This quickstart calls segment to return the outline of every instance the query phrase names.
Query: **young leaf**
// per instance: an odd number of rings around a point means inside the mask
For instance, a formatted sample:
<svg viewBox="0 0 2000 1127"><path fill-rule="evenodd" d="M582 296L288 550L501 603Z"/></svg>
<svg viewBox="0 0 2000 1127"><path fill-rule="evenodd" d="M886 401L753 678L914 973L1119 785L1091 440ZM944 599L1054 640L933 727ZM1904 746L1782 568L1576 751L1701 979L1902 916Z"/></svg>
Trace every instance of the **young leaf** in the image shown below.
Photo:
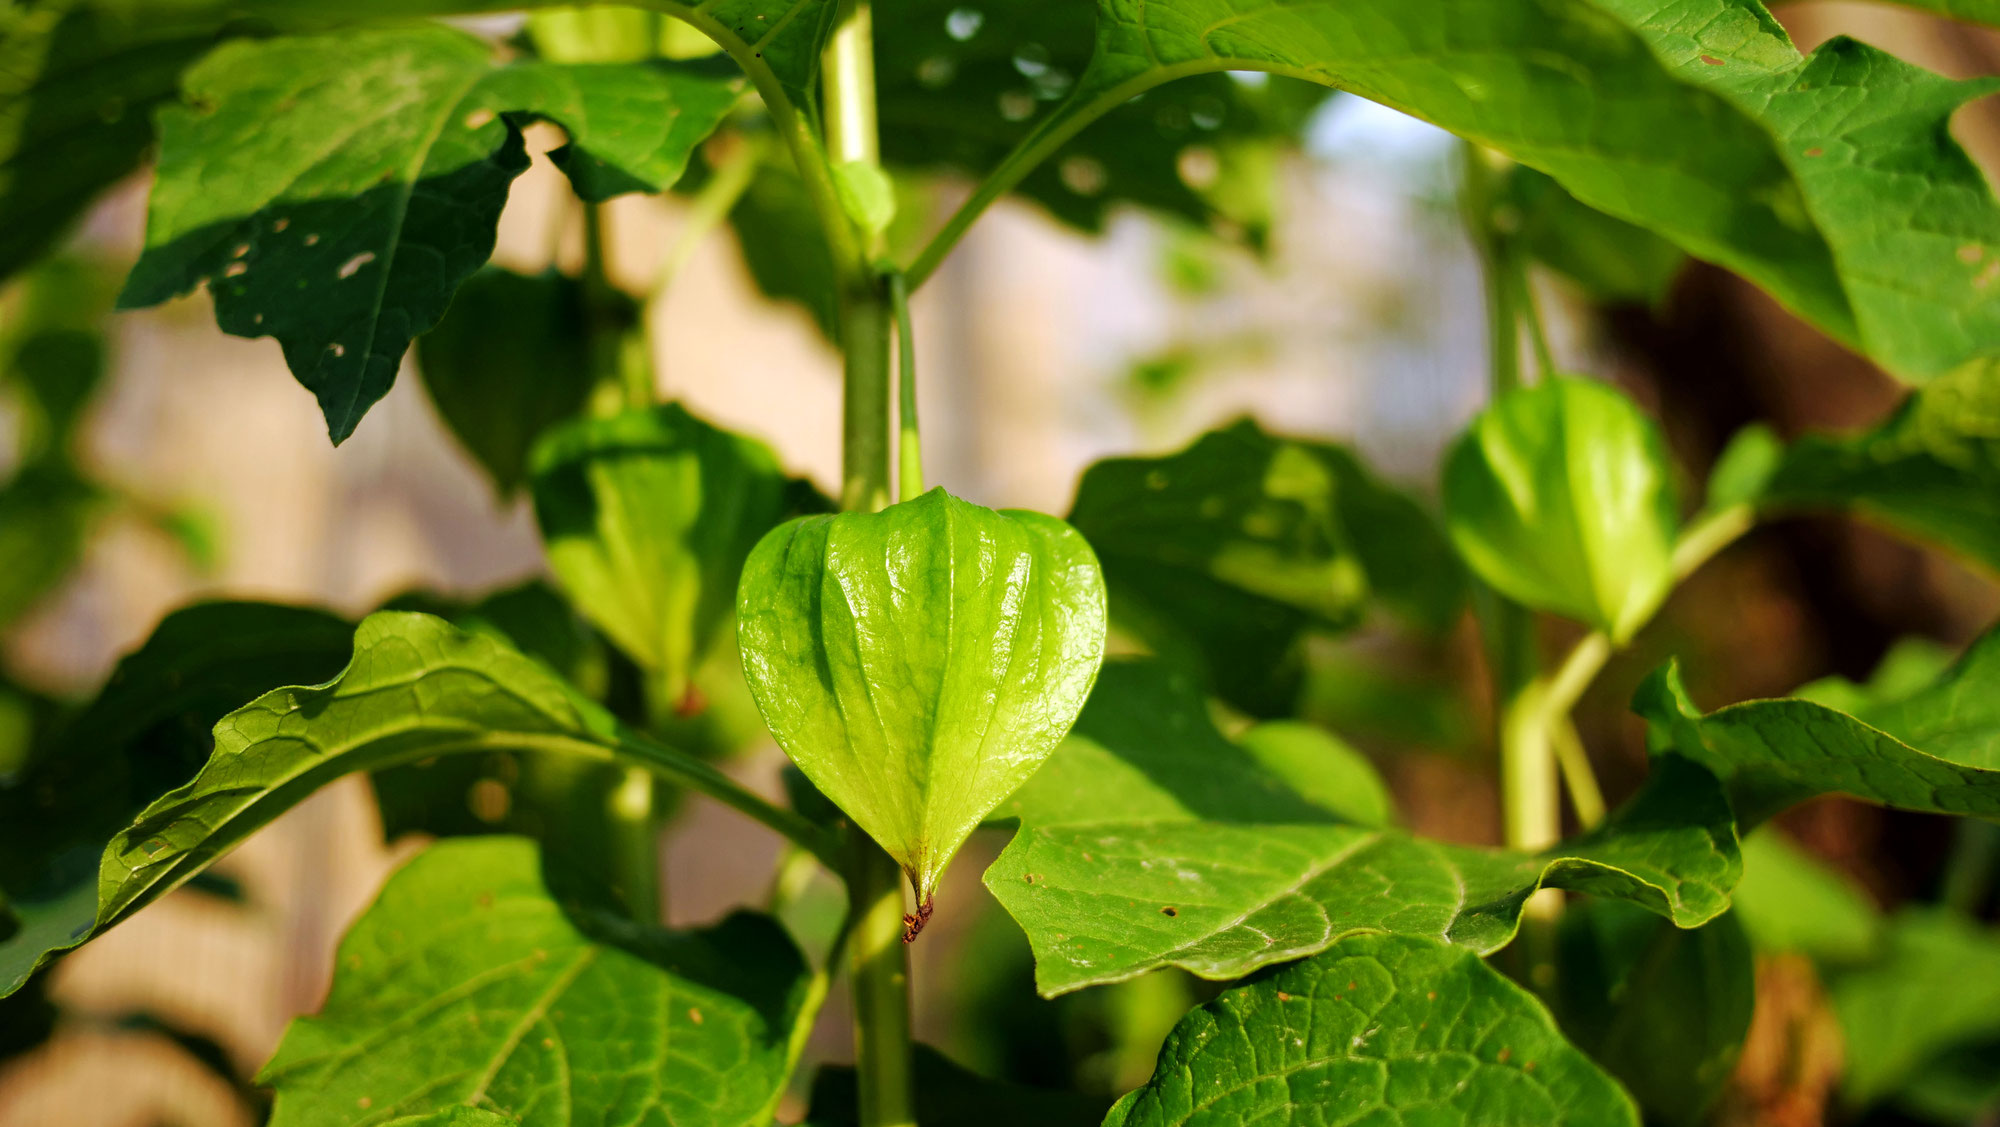
<svg viewBox="0 0 2000 1127"><path fill-rule="evenodd" d="M1756 500L1765 507L1780 510L1842 508L1898 531L1937 543L2000 571L2000 361L1968 365L1913 392L1891 418L1871 431L1849 437L1806 436L1787 449Z"/></svg>
<svg viewBox="0 0 2000 1127"><path fill-rule="evenodd" d="M810 780L905 868L924 914L946 865L981 819L1041 766L1080 711L1102 660L1106 597L1097 562L1082 535L1055 518L1023 511L994 512L952 497L940 488L880 512L802 518L774 530L757 545L744 569L738 599L739 641L747 679L773 735Z"/></svg>
<svg viewBox="0 0 2000 1127"><path fill-rule="evenodd" d="M192 777L211 754L211 731L220 718L278 681L313 685L337 674L352 648L353 626L323 611L257 603L215 603L186 608L169 615L140 649L121 660L98 698L73 719L40 737L34 761L0 792L0 886L23 927L0 942L0 997L15 991L53 951L68 949L89 936L98 919L98 875L106 844L151 801Z"/></svg>
<svg viewBox="0 0 2000 1127"><path fill-rule="evenodd" d="M1938 681L1902 701L1870 708L1866 721L1801 699L1760 700L1731 705L1704 716L1687 695L1676 664L1665 665L1640 686L1632 707L1652 725L1650 738L1656 750L1670 750L1700 762L1726 784L1739 822L1747 829L1791 805L1820 794L1837 793L1902 809L2000 819L2000 628L1981 637Z"/></svg>
<svg viewBox="0 0 2000 1127"><path fill-rule="evenodd" d="M441 417L465 449L484 467L502 496L511 495L524 481L530 448L546 429L579 413L590 396L593 369L587 322L589 316L582 282L551 270L531 277L491 267L473 274L458 291L447 314L434 330L418 339L419 373Z"/></svg>
<svg viewBox="0 0 2000 1127"><path fill-rule="evenodd" d="M688 697L693 670L731 613L735 582L751 549L787 512L787 480L774 455L760 443L711 426L675 403L603 419L580 420L549 434L534 450L532 468L536 512L552 570L581 611L656 679L659 708L677 707Z"/></svg>
<svg viewBox="0 0 2000 1127"><path fill-rule="evenodd" d="M917 1044L912 1053L917 1127L1099 1127L1109 1101L1071 1092L1028 1087L991 1080L962 1067L929 1046ZM844 1066L825 1066L817 1072L812 1083L809 1114L799 1127L857 1127L858 1093L854 1069Z"/></svg>
<svg viewBox="0 0 2000 1127"><path fill-rule="evenodd" d="M1639 1113L1619 1086L1559 1033L1542 1003L1467 951L1399 935L1353 935L1312 959L1261 977L1188 1014L1169 1037L1151 1083L1118 1102L1105 1127L1211 1127L1258 1122L1321 1123L1447 1123L1464 1127L1638 1127Z"/></svg>
<svg viewBox="0 0 2000 1127"><path fill-rule="evenodd" d="M51 954L78 945L194 875L251 833L335 777L436 756L502 750L560 753L597 761L623 760L738 806L823 853L827 848L816 830L748 796L708 764L637 738L538 663L490 637L469 634L429 615L385 610L364 620L354 634L352 659L339 677L311 687L275 689L224 717L214 727L214 751L192 781L153 800L134 820L117 822L107 844L100 837L84 843L86 855L101 854L95 894L66 885L60 908L62 924L15 936L3 946L9 990Z"/></svg>
<svg viewBox="0 0 2000 1127"><path fill-rule="evenodd" d="M1321 777L1282 779L1214 729L1201 696L1187 680L1151 662L1108 662L1070 740L994 816L1018 820L1021 829L984 876L986 886L1024 929L1035 952L1037 986L1047 996L1176 966L1206 978L1234 979L1265 965L1313 954L1356 931L1383 930L1447 941L1485 954L1512 940L1524 901L1540 886L1560 887L1632 899L1684 926L1696 926L1723 911L1740 867L1728 810L1712 778L1690 764L1668 760L1638 797L1597 832L1540 856L1449 845L1341 821L1337 812L1305 798L1351 772L1353 764L1325 761Z"/></svg>
<svg viewBox="0 0 2000 1127"><path fill-rule="evenodd" d="M274 1127L345 1127L465 1106L502 1115L506 1123L653 1122L718 1127L762 1127L770 1122L793 1064L794 1026L809 1003L809 974L797 949L772 920L742 912L699 932L665 933L609 918L571 918L545 882L534 845L519 838L482 838L441 841L397 872L339 945L332 989L320 1014L295 1021L258 1080L275 1088Z"/></svg>
<svg viewBox="0 0 2000 1127"><path fill-rule="evenodd" d="M1953 1047L1990 1042L2000 1035L2000 933L1942 909L1913 907L1888 920L1884 956L1873 965L1838 977L1833 983L1832 998L1847 1044L1843 1094L1855 1107L1865 1108L1891 1095L1929 1063Z"/></svg>
<svg viewBox="0 0 2000 1127"><path fill-rule="evenodd" d="M1754 961L1750 943L1734 913L1725 914L1697 929L1682 930L1632 905L1593 899L1571 904L1563 914L1559 930L1558 999L1554 1004L1563 1032L1630 1090L1652 1121L1670 1125L1701 1124L1729 1078L1749 1031L1756 994Z"/></svg>
<svg viewBox="0 0 2000 1127"><path fill-rule="evenodd" d="M1164 458L1112 458L1087 469L1069 519L1090 541L1103 563L1115 617L1166 653L1187 658L1229 701L1257 715L1287 715L1297 695L1302 661L1298 646L1308 627L1347 628L1358 623L1371 597L1428 629L1447 627L1463 603L1463 574L1431 517L1413 499L1380 483L1340 447L1275 437L1246 418Z"/></svg>
<svg viewBox="0 0 2000 1127"><path fill-rule="evenodd" d="M556 156L586 200L639 189L662 190L678 179L694 146L707 136L737 99L738 84L656 66L495 65L489 47L473 37L439 26L226 44L187 73L186 104L162 111L162 154L149 212L146 246L120 300L127 309L158 303L208 282L222 329L236 335L277 337L295 376L318 397L334 441L343 441L390 385L410 340L438 323L458 286L489 256L508 185L528 164L519 127L536 116L554 120L569 132L572 144Z"/></svg>
<svg viewBox="0 0 2000 1127"><path fill-rule="evenodd" d="M1444 468L1443 495L1448 531L1470 568L1500 592L1529 606L1580 620L1623 642L1650 617L1673 585L1671 554L1678 515L1665 447L1657 428L1622 394L1602 384L1566 377L1507 393L1488 408L1451 449Z"/></svg>

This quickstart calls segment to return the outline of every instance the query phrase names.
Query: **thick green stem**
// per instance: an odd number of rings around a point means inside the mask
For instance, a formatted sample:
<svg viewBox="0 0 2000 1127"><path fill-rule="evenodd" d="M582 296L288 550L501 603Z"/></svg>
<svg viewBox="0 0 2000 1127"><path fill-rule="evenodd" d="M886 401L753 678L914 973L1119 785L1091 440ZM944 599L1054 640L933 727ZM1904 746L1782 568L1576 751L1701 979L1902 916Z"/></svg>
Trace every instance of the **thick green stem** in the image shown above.
<svg viewBox="0 0 2000 1127"><path fill-rule="evenodd" d="M915 1127L911 1066L911 1021L904 902L904 875L899 865L864 834L855 833L852 840L854 855L846 876L854 922L848 948L852 982L855 1035L854 1049L859 1091L858 1124L862 1127Z"/></svg>

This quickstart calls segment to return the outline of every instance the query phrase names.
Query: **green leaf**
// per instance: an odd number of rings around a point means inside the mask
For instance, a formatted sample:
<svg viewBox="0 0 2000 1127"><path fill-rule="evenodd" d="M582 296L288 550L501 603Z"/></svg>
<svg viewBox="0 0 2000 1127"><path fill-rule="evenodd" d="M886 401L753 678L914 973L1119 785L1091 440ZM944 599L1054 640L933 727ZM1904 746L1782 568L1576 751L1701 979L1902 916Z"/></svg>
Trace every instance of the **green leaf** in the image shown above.
<svg viewBox="0 0 2000 1127"><path fill-rule="evenodd" d="M2000 819L2000 629L1982 636L1940 679L1903 700L1870 709L1867 722L1817 703L1798 699L1757 700L1728 706L1704 715L1688 697L1676 663L1662 667L1640 686L1633 706L1652 726L1650 738L1656 750L1667 749L1700 762L1725 783L1739 822L1747 829L1791 805L1820 794L1837 793L1906 810Z"/></svg>
<svg viewBox="0 0 2000 1127"><path fill-rule="evenodd" d="M1660 304L1687 257L1678 247L1650 231L1582 204L1553 179L1523 165L1512 166L1500 190L1497 205L1510 210L1496 217L1536 260L1572 280L1597 302Z"/></svg>
<svg viewBox="0 0 2000 1127"><path fill-rule="evenodd" d="M1560 920L1558 976L1559 1000L1554 1004L1564 1033L1623 1084L1645 1110L1649 1121L1672 1125L1701 1124L1733 1070L1749 1030L1756 993L1754 960L1749 940L1733 912L1696 929L1682 930L1632 905L1601 899L1571 903Z"/></svg>
<svg viewBox="0 0 2000 1127"><path fill-rule="evenodd" d="M1442 479L1446 524L1454 543L1474 572L1500 592L1531 607L1578 619L1622 642L1650 617L1673 585L1671 554L1678 521L1670 468L1660 431L1631 401L1609 386L1579 379L1557 378L1506 393L1477 418L1448 454Z"/></svg>
<svg viewBox="0 0 2000 1127"><path fill-rule="evenodd" d="M1372 763L1361 753L1331 733L1308 723L1273 721L1257 725L1243 732L1235 741L1250 757L1307 801L1357 826L1382 827L1394 820L1394 799Z"/></svg>
<svg viewBox="0 0 2000 1127"><path fill-rule="evenodd" d="M98 489L61 466L44 464L25 467L0 489L0 628L14 622L62 583L82 559L85 543L103 499Z"/></svg>
<svg viewBox="0 0 2000 1127"><path fill-rule="evenodd" d="M843 210L860 231L869 236L877 236L886 231L896 215L897 207L894 185L879 165L866 161L848 161L834 167L833 174Z"/></svg>
<svg viewBox="0 0 2000 1127"><path fill-rule="evenodd" d="M985 875L985 884L1027 934L1035 953L1037 986L1047 996L1175 966L1209 979L1234 979L1265 965L1313 954L1357 931L1383 930L1447 941L1485 954L1512 940L1526 898L1543 885L1630 898L1686 927L1720 914L1741 867L1727 808L1712 779L1689 764L1668 759L1640 795L1598 831L1539 856L1444 844L1340 821L1337 813L1304 797L1339 778L1340 767L1293 785L1217 733L1193 684L1155 663L1108 662L1070 740L994 815L1019 820L1020 830Z"/></svg>
<svg viewBox="0 0 2000 1127"><path fill-rule="evenodd" d="M10 786L0 790L0 886L23 927L0 943L0 997L15 991L51 953L80 943L98 922L98 876L106 845L146 804L192 777L210 755L213 727L221 717L278 681L313 684L337 674L351 650L352 626L322 611L257 603L213 603L182 609L166 617L140 649L121 660L100 695L75 718L38 737L35 759Z"/></svg>
<svg viewBox="0 0 2000 1127"><path fill-rule="evenodd" d="M561 753L602 762L623 760L727 800L823 850L814 830L761 807L706 764L638 738L539 664L491 637L469 634L429 615L388 611L368 616L354 633L352 660L336 678L311 687L275 689L223 717L214 727L214 750L192 781L153 800L130 821L120 819L108 841L93 837L89 852L102 854L95 894L65 885L59 918L65 926L8 941L6 969L22 978L51 953L75 946L185 881L251 833L334 778L356 770L373 770L441 755L503 750Z"/></svg>
<svg viewBox="0 0 2000 1127"><path fill-rule="evenodd" d="M1638 1126L1639 1114L1617 1084L1564 1038L1541 1003L1468 952L1409 937L1369 934L1349 937L1321 955L1232 990L1188 1015L1168 1039L1152 1082L1118 1103L1105 1127L1212 1127L1250 1123L1431 1123L1475 1127L1528 1125L1592 1127Z"/></svg>
<svg viewBox="0 0 2000 1127"><path fill-rule="evenodd" d="M72 439L78 424L100 386L107 366L104 325L112 309L116 280L104 264L82 257L60 256L45 262L22 278L8 298L4 330L0 338L0 388L13 393L11 405L17 412L15 443L21 463L70 461L74 455Z"/></svg>
<svg viewBox="0 0 2000 1127"><path fill-rule="evenodd" d="M2000 363L1968 365L1913 392L1891 418L1873 430L1849 437L1805 436L1787 450L1757 499L1765 507L1780 510L1833 508L1847 510L1890 529L1934 542L2000 572Z"/></svg>
<svg viewBox="0 0 2000 1127"><path fill-rule="evenodd" d="M880 512L802 518L772 531L755 549L743 571L738 602L739 640L746 676L773 735L809 779L904 867L925 915L946 864L982 818L1040 767L1081 710L1102 658L1105 631L1104 584L1090 547L1074 529L1053 517L1022 511L994 512L952 497L940 488Z"/></svg>
<svg viewBox="0 0 2000 1127"><path fill-rule="evenodd" d="M1832 985L1832 1003L1847 1043L1843 1096L1863 1109L1895 1093L1927 1064L1953 1047L2000 1038L2000 936L1990 929L1938 908L1911 908L1889 920L1883 957L1868 967L1838 977Z"/></svg>
<svg viewBox="0 0 2000 1127"><path fill-rule="evenodd" d="M586 200L632 190L662 190L678 179L694 146L707 136L737 99L738 85L659 66L495 65L488 45L454 30L430 27L227 44L187 73L185 104L161 111L162 151L149 213L146 247L120 300L128 308L156 304L208 282L221 328L239 336L276 336L295 375L318 397L334 442L344 440L390 385L411 339L438 324L456 289L490 254L508 185L528 164L519 126L540 116L566 128L573 144L555 156Z"/></svg>
<svg viewBox="0 0 2000 1127"><path fill-rule="evenodd" d="M1950 136L1950 117L1965 103L2000 88L2000 79L1951 80L1846 37L1836 37L1804 57L1782 28L1758 0L1603 0L1602 6L1638 30L1677 78L1716 92L1755 120L1775 139L1792 181L1791 191L1831 252L1855 323L1853 337L1869 356L1905 380L1922 381L1994 352L2000 322L2000 209L1981 171ZM1840 338L1841 329L1807 311Z"/></svg>
<svg viewBox="0 0 2000 1127"><path fill-rule="evenodd" d="M838 340L834 262L806 189L789 160L775 156L758 167L755 176L729 215L747 269L761 292L775 300L795 302L811 314L817 327L828 340Z"/></svg>
<svg viewBox="0 0 2000 1127"><path fill-rule="evenodd" d="M1372 598L1428 629L1444 629L1457 615L1464 597L1463 575L1432 518L1414 500L1376 480L1352 454L1338 447L1271 436L1247 419L1206 435L1183 451L1160 458L1119 458L1096 463L1084 473L1069 519L1090 541L1103 564L1115 618L1159 649L1201 669L1220 695L1256 715L1289 714L1303 670L1300 643L1307 628L1352 628Z"/></svg>
<svg viewBox="0 0 2000 1127"><path fill-rule="evenodd" d="M1736 916L1760 952L1801 952L1822 963L1854 963L1867 958L1877 947L1881 929L1879 912L1863 890L1794 843L1774 827L1765 827L1742 841L1743 876L1733 895Z"/></svg>
<svg viewBox="0 0 2000 1127"><path fill-rule="evenodd" d="M552 270L530 277L490 267L472 275L458 291L444 320L417 341L420 376L441 417L461 444L487 472L502 496L511 495L525 480L529 450L540 435L550 427L581 412L590 395L593 366L587 324L589 313L582 283Z"/></svg>
<svg viewBox="0 0 2000 1127"><path fill-rule="evenodd" d="M913 1061L916 1127L1016 1127L1030 1123L1036 1127L1099 1127L1109 1101L1072 1092L1032 1088L988 1079L961 1066L927 1045L914 1046ZM799 1127L857 1127L858 1093L854 1069L843 1066L825 1066L818 1071L812 1084L809 1114Z"/></svg>
<svg viewBox="0 0 2000 1127"><path fill-rule="evenodd" d="M494 1113L509 1123L654 1122L716 1127L762 1127L770 1122L793 1063L793 1027L810 1002L810 976L796 948L772 920L742 912L702 931L666 933L603 917L571 918L544 879L533 844L520 839L484 838L439 842L395 874L340 944L332 989L320 1013L294 1022L258 1080L275 1088L274 1127L348 1127L464 1106Z"/></svg>
<svg viewBox="0 0 2000 1127"><path fill-rule="evenodd" d="M579 420L550 433L535 450L531 464L536 512L552 570L581 611L656 679L659 707L679 706L690 692L692 673L731 614L737 579L754 544L787 514L787 480L774 455L763 444L713 427L675 403L609 418Z"/></svg>

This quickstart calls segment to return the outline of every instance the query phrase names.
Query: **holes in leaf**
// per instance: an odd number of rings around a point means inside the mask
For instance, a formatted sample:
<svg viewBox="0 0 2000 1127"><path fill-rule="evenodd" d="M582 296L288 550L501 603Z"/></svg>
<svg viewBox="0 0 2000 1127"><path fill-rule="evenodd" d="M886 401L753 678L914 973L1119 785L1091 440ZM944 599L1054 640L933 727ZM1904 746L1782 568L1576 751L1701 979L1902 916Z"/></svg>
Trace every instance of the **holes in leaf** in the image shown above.
<svg viewBox="0 0 2000 1127"><path fill-rule="evenodd" d="M1015 68L1020 74L1031 79L1046 73L1050 69L1051 57L1049 51L1042 44L1030 42L1022 45L1014 53L1012 61Z"/></svg>
<svg viewBox="0 0 2000 1127"><path fill-rule="evenodd" d="M1214 150L1206 146L1194 145L1181 150L1176 161L1177 172L1184 183L1192 189L1203 190L1213 186L1219 179L1221 170L1219 158Z"/></svg>
<svg viewBox="0 0 2000 1127"><path fill-rule="evenodd" d="M954 40L960 42L968 41L975 36L983 25L984 19L983 13L975 9L965 8L956 8L948 14L945 21L946 32Z"/></svg>
<svg viewBox="0 0 2000 1127"><path fill-rule="evenodd" d="M1170 918L1178 916L1178 909L1171 905L1163 906L1160 910L1161 914Z"/></svg>
<svg viewBox="0 0 2000 1127"><path fill-rule="evenodd" d="M1100 161L1084 155L1072 155L1063 160L1059 167L1059 175L1062 182L1070 191L1082 196L1096 196L1105 189L1108 179L1108 172Z"/></svg>
<svg viewBox="0 0 2000 1127"><path fill-rule="evenodd" d="M929 57L919 64L916 73L917 80L923 86L930 89L939 89L949 84L956 77L956 64L949 58L940 55Z"/></svg>
<svg viewBox="0 0 2000 1127"><path fill-rule="evenodd" d="M487 778L475 782L469 789L467 796L468 808L475 817L488 824L497 824L505 819L511 808L511 792L505 784L496 779Z"/></svg>
<svg viewBox="0 0 2000 1127"><path fill-rule="evenodd" d="M1035 106L1035 100L1031 94L1024 91L1014 90L1002 93L998 99L998 109L1002 118L1010 122L1021 122L1032 116Z"/></svg>
<svg viewBox="0 0 2000 1127"><path fill-rule="evenodd" d="M1198 130L1211 131L1218 129L1223 124L1226 114L1226 108L1220 99L1207 95L1201 95L1189 104L1189 115L1192 123Z"/></svg>

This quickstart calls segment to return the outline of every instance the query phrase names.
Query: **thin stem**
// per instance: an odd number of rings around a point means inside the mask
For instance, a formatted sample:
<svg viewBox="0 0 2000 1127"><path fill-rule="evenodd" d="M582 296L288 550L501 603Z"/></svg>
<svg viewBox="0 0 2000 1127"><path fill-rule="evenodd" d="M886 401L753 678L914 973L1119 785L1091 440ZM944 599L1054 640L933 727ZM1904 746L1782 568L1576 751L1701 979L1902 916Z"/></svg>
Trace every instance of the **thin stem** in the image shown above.
<svg viewBox="0 0 2000 1127"><path fill-rule="evenodd" d="M849 511L877 511L891 503L890 411L892 395L890 372L891 322L888 301L878 285L848 291L841 296L841 342L844 352L843 442L843 484L840 507Z"/></svg>
<svg viewBox="0 0 2000 1127"><path fill-rule="evenodd" d="M657 925L663 921L663 888L658 847L660 825L655 807L655 781L651 771L641 767L628 767L609 797L606 812L610 822L610 838L616 883L634 917L647 925Z"/></svg>
<svg viewBox="0 0 2000 1127"><path fill-rule="evenodd" d="M1518 293L1518 305L1523 319L1528 327L1531 346L1536 358L1539 378L1546 381L1557 374L1557 366L1534 292L1526 255L1515 240L1508 239L1504 248Z"/></svg>
<svg viewBox="0 0 2000 1127"><path fill-rule="evenodd" d="M900 500L909 500L921 495L925 490L917 401L914 331L909 309L907 281L900 272L889 276L889 290L893 316L897 326L899 459L897 479Z"/></svg>
<svg viewBox="0 0 2000 1127"><path fill-rule="evenodd" d="M1550 727L1551 739L1565 789L1569 795L1580 826L1587 831L1602 823L1607 809L1603 794L1578 731L1572 719L1566 715L1557 719Z"/></svg>
<svg viewBox="0 0 2000 1127"><path fill-rule="evenodd" d="M1521 296L1508 238L1495 224L1497 173L1486 151L1470 141L1461 144L1459 200L1466 231L1481 262L1488 318L1489 378L1492 398L1497 399L1521 385L1519 334L1520 309L1515 302Z"/></svg>

